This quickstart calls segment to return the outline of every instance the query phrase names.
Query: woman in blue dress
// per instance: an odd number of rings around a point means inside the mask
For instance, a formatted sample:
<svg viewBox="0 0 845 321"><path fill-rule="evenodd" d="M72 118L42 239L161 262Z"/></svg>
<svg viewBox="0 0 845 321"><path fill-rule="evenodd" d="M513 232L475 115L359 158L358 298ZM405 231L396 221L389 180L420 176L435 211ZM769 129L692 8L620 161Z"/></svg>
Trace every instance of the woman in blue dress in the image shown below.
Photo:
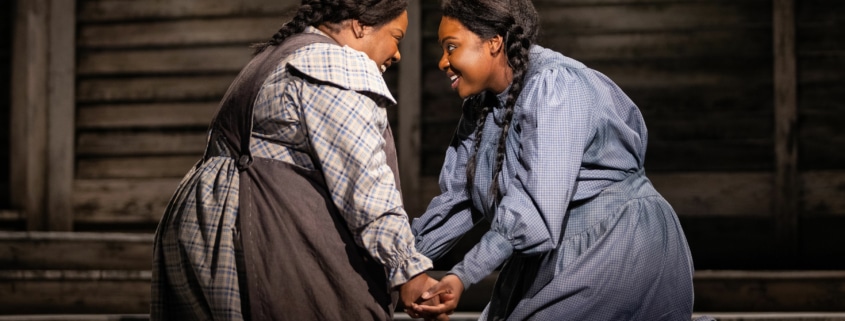
<svg viewBox="0 0 845 321"><path fill-rule="evenodd" d="M608 77L573 59L535 44L539 16L529 0L445 0L442 5L443 15L439 29L439 41L444 53L438 65L451 80L451 86L463 100L463 113L440 174L441 194L432 200L425 213L412 223L418 251L435 260L443 255L480 220L486 219L491 226L477 244L422 299L439 296L442 303L434 307L412 306L412 316L454 311L463 290L501 268L490 302L482 314L481 320L691 320L693 301L693 263L682 228L672 207L654 188L643 170L648 134L639 108Z"/></svg>

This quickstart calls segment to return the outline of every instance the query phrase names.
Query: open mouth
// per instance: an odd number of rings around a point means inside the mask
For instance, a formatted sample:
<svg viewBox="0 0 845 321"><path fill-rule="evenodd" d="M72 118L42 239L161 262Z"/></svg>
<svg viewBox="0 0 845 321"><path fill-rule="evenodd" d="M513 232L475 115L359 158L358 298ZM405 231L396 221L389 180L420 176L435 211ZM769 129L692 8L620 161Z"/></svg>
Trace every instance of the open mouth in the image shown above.
<svg viewBox="0 0 845 321"><path fill-rule="evenodd" d="M460 79L461 78L457 75L452 74L451 76L450 74L451 87L452 89L456 89L458 85Z"/></svg>

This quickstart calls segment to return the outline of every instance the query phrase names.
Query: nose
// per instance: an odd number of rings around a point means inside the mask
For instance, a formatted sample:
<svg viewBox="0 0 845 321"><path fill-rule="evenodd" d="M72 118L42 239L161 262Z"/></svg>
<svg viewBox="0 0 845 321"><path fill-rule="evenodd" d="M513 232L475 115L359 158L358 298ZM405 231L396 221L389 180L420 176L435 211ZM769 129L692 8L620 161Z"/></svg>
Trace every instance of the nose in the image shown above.
<svg viewBox="0 0 845 321"><path fill-rule="evenodd" d="M443 71L446 72L449 66L449 62L447 58L446 52L444 50L443 56L442 54L441 58L438 63L438 68Z"/></svg>
<svg viewBox="0 0 845 321"><path fill-rule="evenodd" d="M398 63L401 59L401 55L400 51L397 50L396 52L391 59L393 63Z"/></svg>

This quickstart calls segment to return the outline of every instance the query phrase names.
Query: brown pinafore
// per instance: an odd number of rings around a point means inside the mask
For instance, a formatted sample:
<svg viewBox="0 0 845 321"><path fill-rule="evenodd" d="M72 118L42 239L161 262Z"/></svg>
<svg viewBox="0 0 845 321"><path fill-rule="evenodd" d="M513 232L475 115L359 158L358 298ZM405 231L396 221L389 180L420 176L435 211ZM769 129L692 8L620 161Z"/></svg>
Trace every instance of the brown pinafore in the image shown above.
<svg viewBox="0 0 845 321"><path fill-rule="evenodd" d="M230 87L212 124L212 132L222 137L236 155L240 177L239 208L237 223L239 231L235 238L236 250L239 254L238 271L244 318L257 320L391 320L397 297L389 287L385 268L357 245L345 222L331 200L322 172L308 169L277 160L251 156L249 145L253 118L253 103L265 79L288 54L303 46L314 43L334 43L332 39L321 35L304 33L289 37L281 45L268 47L247 65ZM388 162L399 186L395 147L389 126L383 134L386 141L385 150Z"/></svg>

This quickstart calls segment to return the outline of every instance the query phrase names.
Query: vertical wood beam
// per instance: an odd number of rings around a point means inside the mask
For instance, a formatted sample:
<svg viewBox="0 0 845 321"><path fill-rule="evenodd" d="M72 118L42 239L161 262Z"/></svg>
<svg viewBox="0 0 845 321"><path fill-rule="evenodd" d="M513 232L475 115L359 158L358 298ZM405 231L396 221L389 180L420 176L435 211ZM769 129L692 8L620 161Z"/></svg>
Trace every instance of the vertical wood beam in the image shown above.
<svg viewBox="0 0 845 321"><path fill-rule="evenodd" d="M775 188L774 209L776 233L784 247L783 252L786 257L794 259L797 255L799 238L798 232L799 226L797 159L797 85L796 56L795 23L795 0L773 0L774 71L774 99L775 135L774 139L775 165Z"/></svg>
<svg viewBox="0 0 845 321"><path fill-rule="evenodd" d="M76 8L74 0L19 0L17 4L13 45L11 129L10 199L13 207L22 211L27 222L27 230L68 231L72 229L73 218L71 211L74 150L75 106L75 20Z"/></svg>
<svg viewBox="0 0 845 321"><path fill-rule="evenodd" d="M48 0L17 0L13 41L12 88L10 160L10 199L12 206L24 213L28 230L42 230L46 228L44 215L45 211L45 188L47 139L46 135L47 121L47 70L48 56L47 52L48 40Z"/></svg>
<svg viewBox="0 0 845 321"><path fill-rule="evenodd" d="M72 189L74 176L75 138L75 61L76 0L50 0L49 34L50 38L48 50L48 124L47 175L49 179L46 188L47 197L46 228L52 231L71 231L73 226L72 203Z"/></svg>
<svg viewBox="0 0 845 321"><path fill-rule="evenodd" d="M400 49L402 57L399 70L399 92L398 147L400 174L406 210L411 218L415 218L422 214L424 201L420 196L420 170L421 148L420 138L421 82L421 13L420 0L410 0L408 7L408 17L409 23L406 34L400 45Z"/></svg>

